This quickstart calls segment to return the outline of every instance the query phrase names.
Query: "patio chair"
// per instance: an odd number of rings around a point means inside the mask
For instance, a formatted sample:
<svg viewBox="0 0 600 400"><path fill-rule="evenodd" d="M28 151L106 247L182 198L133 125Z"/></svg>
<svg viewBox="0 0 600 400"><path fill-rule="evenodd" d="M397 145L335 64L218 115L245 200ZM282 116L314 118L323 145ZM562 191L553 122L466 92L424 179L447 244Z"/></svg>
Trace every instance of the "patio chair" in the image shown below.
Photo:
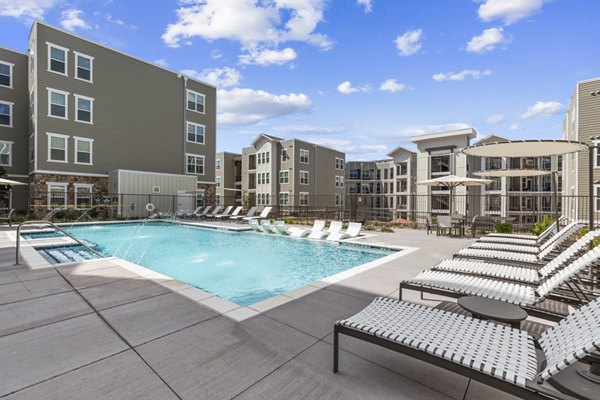
<svg viewBox="0 0 600 400"><path fill-rule="evenodd" d="M437 224L433 224L431 215L426 215L425 217L426 223L427 235L428 235L433 232L433 229L435 229L437 233Z"/></svg>
<svg viewBox="0 0 600 400"><path fill-rule="evenodd" d="M216 220L217 218L218 217L229 216L229 214L233 208L233 206L227 206L221 214L214 213L207 215L207 219L211 219Z"/></svg>
<svg viewBox="0 0 600 400"><path fill-rule="evenodd" d="M4 214L0 214L0 222L4 222L3 221L8 223L9 227L12 227L12 216L15 210L13 207L12 209L8 210L4 210Z"/></svg>
<svg viewBox="0 0 600 400"><path fill-rule="evenodd" d="M277 233L284 235L289 235L299 228L293 227L288 229L285 225L285 221L275 221L273 225L273 226Z"/></svg>
<svg viewBox="0 0 600 400"><path fill-rule="evenodd" d="M539 316L543 318L555 319L562 316L551 310L546 310L535 306L549 297L555 297L552 292L564 284L573 286L572 278L586 268L597 262L600 257L600 246L589 251L559 271L539 283L536 287L522 283L442 271L427 270L422 272L412 279L400 283L399 298L402 299L403 289L413 290L452 297L477 296L489 298L514 304L529 311L531 315ZM575 296L579 296L579 293L574 292Z"/></svg>
<svg viewBox="0 0 600 400"><path fill-rule="evenodd" d="M460 250L454 254L454 257L462 258L493 259L527 263L541 263L549 254L560 246L585 225L581 223L571 223L561 230L560 234L555 235L544 244L545 248L536 253L517 252L513 250L501 250L503 249L494 250L468 247Z"/></svg>
<svg viewBox="0 0 600 400"><path fill-rule="evenodd" d="M312 228L308 229L299 229L291 233L290 237L296 237L298 238L307 236L313 232L319 232L324 230L326 224L324 220L315 220Z"/></svg>
<svg viewBox="0 0 600 400"><path fill-rule="evenodd" d="M272 209L272 207L265 207L259 216L247 216L242 218L243 220L247 220L249 221L253 219L262 219L267 218L269 214Z"/></svg>
<svg viewBox="0 0 600 400"><path fill-rule="evenodd" d="M213 206L206 206L204 210L200 213L197 213L198 208L193 212L189 214L186 215L186 217L191 218L200 219L205 217L208 213L212 207Z"/></svg>
<svg viewBox="0 0 600 400"><path fill-rule="evenodd" d="M256 206L252 206L246 215L238 215L232 216L230 217L230 221L236 221L234 222L242 221L244 217L253 217L256 212L257 208Z"/></svg>
<svg viewBox="0 0 600 400"><path fill-rule="evenodd" d="M451 236L452 231L453 227L452 220L450 216L445 216L441 215L437 217L437 225L436 236L439 236L441 231L442 235L447 231L450 236Z"/></svg>
<svg viewBox="0 0 600 400"><path fill-rule="evenodd" d="M260 226L262 227L264 232L272 234L277 233L276 229L275 228L268 219L262 219L264 220L260 221Z"/></svg>
<svg viewBox="0 0 600 400"><path fill-rule="evenodd" d="M308 238L313 239L321 240L327 237L332 234L336 234L342 231L343 227L343 222L339 221L331 221L328 228L321 231L313 231L309 233Z"/></svg>
<svg viewBox="0 0 600 400"><path fill-rule="evenodd" d="M200 216L200 218L207 220L215 217L223 207L221 206L216 206L212 213L208 213L203 216Z"/></svg>
<svg viewBox="0 0 600 400"><path fill-rule="evenodd" d="M237 206L234 211L230 214L227 213L227 209L223 214L221 214L215 216L215 220L221 220L228 219L239 214L243 207L241 206Z"/></svg>
<svg viewBox="0 0 600 400"><path fill-rule="evenodd" d="M265 232L261 225L260 225L258 220L254 219L250 220L249 221L249 225L254 231L263 233Z"/></svg>
<svg viewBox="0 0 600 400"><path fill-rule="evenodd" d="M375 344L437 366L519 397L527 399L574 399L549 385L554 377L569 366L590 355L600 347L600 298L583 306L543 333L537 338L524 331L443 310L383 297L378 297L369 305L354 316L336 322L334 326L333 372L338 372L339 335L342 334Z"/></svg>
<svg viewBox="0 0 600 400"><path fill-rule="evenodd" d="M338 241L346 239L358 237L360 234L362 227L361 223L354 222L350 222L345 232L341 232L332 234L327 237L326 240L331 241Z"/></svg>
<svg viewBox="0 0 600 400"><path fill-rule="evenodd" d="M522 265L512 265L493 263L492 260L488 261L483 261L463 259L447 259L434 266L433 270L468 274L527 283L532 284L538 284L568 262L573 257L580 253L582 249L592 242L595 238L600 237L600 229L589 232L566 249L542 267L538 269L536 264L526 266Z"/></svg>

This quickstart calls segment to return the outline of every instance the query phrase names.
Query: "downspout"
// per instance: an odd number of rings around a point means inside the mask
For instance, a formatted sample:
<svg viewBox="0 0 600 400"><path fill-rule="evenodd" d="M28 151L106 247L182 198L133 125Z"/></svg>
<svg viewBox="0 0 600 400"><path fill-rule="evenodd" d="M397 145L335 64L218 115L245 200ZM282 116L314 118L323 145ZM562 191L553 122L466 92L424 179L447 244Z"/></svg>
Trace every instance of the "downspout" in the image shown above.
<svg viewBox="0 0 600 400"><path fill-rule="evenodd" d="M180 74L176 75L182 80L183 86L183 95L184 99L182 116L184 139L183 137L182 147L183 173L185 175L187 171L186 149L187 131L186 125L187 93L187 82L188 78Z"/></svg>

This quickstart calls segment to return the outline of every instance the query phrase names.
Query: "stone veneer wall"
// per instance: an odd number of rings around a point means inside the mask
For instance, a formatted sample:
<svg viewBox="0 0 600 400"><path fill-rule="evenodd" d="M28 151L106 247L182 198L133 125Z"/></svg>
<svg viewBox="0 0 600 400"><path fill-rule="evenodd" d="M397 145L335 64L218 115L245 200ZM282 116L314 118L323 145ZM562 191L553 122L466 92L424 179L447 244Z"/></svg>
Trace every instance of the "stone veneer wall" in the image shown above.
<svg viewBox="0 0 600 400"><path fill-rule="evenodd" d="M213 207L216 203L216 185L212 184L198 184L197 187L198 190L204 190L204 197L206 205L213 205Z"/></svg>

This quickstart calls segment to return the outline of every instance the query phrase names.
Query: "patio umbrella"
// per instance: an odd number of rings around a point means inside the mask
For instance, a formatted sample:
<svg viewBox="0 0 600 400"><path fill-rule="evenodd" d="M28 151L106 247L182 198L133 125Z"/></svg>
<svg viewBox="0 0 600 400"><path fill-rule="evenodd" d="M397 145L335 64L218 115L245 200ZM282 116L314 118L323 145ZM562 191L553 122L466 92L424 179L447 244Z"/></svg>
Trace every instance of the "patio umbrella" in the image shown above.
<svg viewBox="0 0 600 400"><path fill-rule="evenodd" d="M18 186L23 185L27 185L27 183L20 182L2 178L0 178L0 185Z"/></svg>
<svg viewBox="0 0 600 400"><path fill-rule="evenodd" d="M477 186L486 185L493 182L493 180L487 179L470 178L466 177L461 177L453 175L447 175L441 177L417 182L417 185L421 185L435 187L445 187L449 188L449 210L450 216L452 213L452 200L454 188L461 186Z"/></svg>

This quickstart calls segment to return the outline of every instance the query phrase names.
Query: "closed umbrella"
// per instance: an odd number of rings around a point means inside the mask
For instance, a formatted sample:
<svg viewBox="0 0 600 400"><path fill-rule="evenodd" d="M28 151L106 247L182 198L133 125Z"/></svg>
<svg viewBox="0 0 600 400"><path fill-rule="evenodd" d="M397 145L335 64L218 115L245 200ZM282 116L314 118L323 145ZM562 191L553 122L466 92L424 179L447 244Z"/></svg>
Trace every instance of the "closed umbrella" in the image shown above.
<svg viewBox="0 0 600 400"><path fill-rule="evenodd" d="M464 186L478 186L490 184L494 180L486 179L471 178L465 177L461 177L453 175L447 175L441 177L417 182L417 185L421 185L435 187L445 187L449 188L449 210L450 216L452 213L452 202L453 192L455 187Z"/></svg>
<svg viewBox="0 0 600 400"><path fill-rule="evenodd" d="M20 182L2 178L0 178L0 185L18 186L23 185L27 185L27 183Z"/></svg>

